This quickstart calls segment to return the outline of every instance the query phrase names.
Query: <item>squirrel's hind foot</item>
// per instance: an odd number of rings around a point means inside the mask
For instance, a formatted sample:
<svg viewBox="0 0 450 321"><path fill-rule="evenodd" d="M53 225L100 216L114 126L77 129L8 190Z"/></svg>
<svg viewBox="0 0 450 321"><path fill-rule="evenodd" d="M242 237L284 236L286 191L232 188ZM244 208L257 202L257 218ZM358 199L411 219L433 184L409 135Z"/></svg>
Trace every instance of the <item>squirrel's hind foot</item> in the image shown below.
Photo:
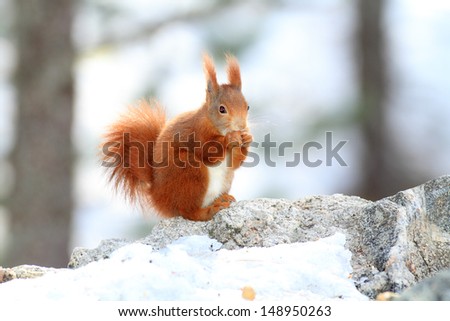
<svg viewBox="0 0 450 321"><path fill-rule="evenodd" d="M197 221L206 221L211 220L214 215L221 210L229 207L231 203L236 201L233 196L225 193L215 199L212 204L206 207L198 209L195 213L183 213L182 216L186 219Z"/></svg>

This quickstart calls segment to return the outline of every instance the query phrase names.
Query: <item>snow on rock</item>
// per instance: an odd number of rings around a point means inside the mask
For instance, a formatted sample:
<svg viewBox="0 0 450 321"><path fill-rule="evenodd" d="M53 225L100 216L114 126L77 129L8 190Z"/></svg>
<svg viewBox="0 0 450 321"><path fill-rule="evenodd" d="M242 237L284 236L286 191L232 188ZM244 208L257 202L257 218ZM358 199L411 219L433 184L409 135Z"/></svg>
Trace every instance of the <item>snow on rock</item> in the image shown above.
<svg viewBox="0 0 450 321"><path fill-rule="evenodd" d="M100 260L74 270L64 269L50 272L42 277L34 279L17 279L0 285L0 300L158 300L242 300L242 287L251 286L256 292L256 300L270 300L289 299L314 300L337 299L368 300L365 296L358 292L349 276L352 272L351 263L351 252L344 247L346 237L341 232L319 240L302 243L281 244L266 248L256 247L233 250L221 249L222 244L206 236L193 236L183 237L156 252L151 246L139 243L130 244L120 248L112 253L109 259Z"/></svg>

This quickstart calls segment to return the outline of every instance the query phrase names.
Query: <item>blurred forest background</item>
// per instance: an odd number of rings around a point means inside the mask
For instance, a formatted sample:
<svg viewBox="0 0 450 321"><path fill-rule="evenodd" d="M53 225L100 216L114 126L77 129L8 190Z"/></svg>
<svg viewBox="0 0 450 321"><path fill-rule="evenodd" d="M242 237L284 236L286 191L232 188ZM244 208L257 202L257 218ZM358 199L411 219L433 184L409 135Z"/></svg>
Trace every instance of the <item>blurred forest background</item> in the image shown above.
<svg viewBox="0 0 450 321"><path fill-rule="evenodd" d="M234 53L240 60L244 93L251 106L250 119L255 140L261 142L268 132L276 143L291 141L295 146L283 156L272 155L277 167L269 167L262 161L257 167L239 169L231 191L238 200L262 197L298 198L316 194L347 193L375 200L450 172L450 2L443 0L414 1L398 0L252 0L248 1L82 0L0 0L0 267L27 263L59 267L66 265L69 253L74 246L94 247L101 239L116 237L136 238L147 233L156 217L145 218L108 187L96 154L102 132L126 107L143 97L157 97L166 107L170 116L196 108L203 102L205 85L202 72L201 56L204 51L210 52L216 60L219 81L224 81L224 52ZM326 131L333 131L333 145L340 140L348 141L339 153L348 166L333 165L285 167L309 140L324 143ZM311 160L324 159L324 149L310 154Z"/></svg>

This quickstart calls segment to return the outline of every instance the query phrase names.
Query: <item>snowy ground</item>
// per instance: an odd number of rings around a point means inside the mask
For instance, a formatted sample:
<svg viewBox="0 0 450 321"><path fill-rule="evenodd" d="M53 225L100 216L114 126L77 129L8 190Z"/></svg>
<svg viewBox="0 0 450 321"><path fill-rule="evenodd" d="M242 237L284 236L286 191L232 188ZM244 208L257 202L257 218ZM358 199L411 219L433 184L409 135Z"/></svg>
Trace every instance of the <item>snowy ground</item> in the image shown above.
<svg viewBox="0 0 450 321"><path fill-rule="evenodd" d="M342 233L336 235L313 242L277 245L269 248L252 248L236 250L220 249L220 243L205 236L194 236L181 238L162 250L152 251L151 246L140 244L131 244L119 249L112 254L110 259L94 262L84 267L74 270L63 269L36 279L24 280L14 280L0 285L0 301L21 299L26 300L214 300L238 301L242 299L242 287L251 286L256 292L256 300L298 299L305 300L368 300L354 286L349 276L352 271L350 263L351 253L344 248L345 237Z"/></svg>

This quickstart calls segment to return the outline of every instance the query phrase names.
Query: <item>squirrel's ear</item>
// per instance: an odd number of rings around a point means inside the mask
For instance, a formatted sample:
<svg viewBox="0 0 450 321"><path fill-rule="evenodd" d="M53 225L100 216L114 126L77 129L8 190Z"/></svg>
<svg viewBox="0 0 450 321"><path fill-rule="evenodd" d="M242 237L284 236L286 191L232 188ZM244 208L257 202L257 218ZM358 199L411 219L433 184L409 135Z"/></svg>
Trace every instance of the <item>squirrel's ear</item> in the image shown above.
<svg viewBox="0 0 450 321"><path fill-rule="evenodd" d="M227 67L227 72L228 76L229 84L240 90L241 90L241 83L240 68L237 59L232 55L228 54L226 55Z"/></svg>
<svg viewBox="0 0 450 321"><path fill-rule="evenodd" d="M214 65L212 58L209 55L205 54L203 56L203 63L204 69L207 85L207 93L211 95L215 95L218 93L219 87L218 83L217 82L216 73Z"/></svg>

